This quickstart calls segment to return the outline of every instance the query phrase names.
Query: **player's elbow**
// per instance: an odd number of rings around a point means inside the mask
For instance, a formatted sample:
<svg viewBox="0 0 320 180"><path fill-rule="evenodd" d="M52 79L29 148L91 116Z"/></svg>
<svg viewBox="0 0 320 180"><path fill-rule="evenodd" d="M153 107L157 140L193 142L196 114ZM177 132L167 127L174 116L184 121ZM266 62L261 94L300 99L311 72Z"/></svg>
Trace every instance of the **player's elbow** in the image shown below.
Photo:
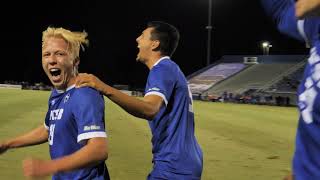
<svg viewBox="0 0 320 180"><path fill-rule="evenodd" d="M94 156L96 161L104 161L108 159L108 143L105 138L95 138L95 142L96 143L92 144L91 149L92 147L93 152L92 152Z"/></svg>
<svg viewBox="0 0 320 180"><path fill-rule="evenodd" d="M96 160L99 161L104 161L108 159L108 150L105 148L97 147L97 151L95 152L96 154L95 153L96 157Z"/></svg>
<svg viewBox="0 0 320 180"><path fill-rule="evenodd" d="M145 119L149 121L152 121L153 120L155 116L150 114L151 115L145 115L144 118Z"/></svg>
<svg viewBox="0 0 320 180"><path fill-rule="evenodd" d="M100 152L100 160L104 160L104 161L108 159L108 155L109 155L107 143L106 142L105 146L101 147Z"/></svg>
<svg viewBox="0 0 320 180"><path fill-rule="evenodd" d="M140 106L142 111L143 117L144 118L150 121L154 119L157 115L160 110L160 106L161 107L163 103L163 99L161 97L155 96L149 95L151 96L148 96L144 97L143 102L144 103L140 103L144 106Z"/></svg>
<svg viewBox="0 0 320 180"><path fill-rule="evenodd" d="M105 161L106 160L108 159L108 151L104 151L106 152L102 152L101 156L101 160Z"/></svg>
<svg viewBox="0 0 320 180"><path fill-rule="evenodd" d="M144 113L145 117L145 119L149 120L149 121L153 120L156 116L158 112L158 109L154 108L150 108L149 110Z"/></svg>

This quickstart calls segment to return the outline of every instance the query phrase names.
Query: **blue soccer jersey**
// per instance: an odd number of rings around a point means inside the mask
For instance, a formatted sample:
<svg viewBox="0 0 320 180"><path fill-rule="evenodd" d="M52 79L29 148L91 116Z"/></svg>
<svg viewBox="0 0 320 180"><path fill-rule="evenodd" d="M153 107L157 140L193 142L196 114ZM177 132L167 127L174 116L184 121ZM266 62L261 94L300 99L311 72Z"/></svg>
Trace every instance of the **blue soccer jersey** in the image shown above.
<svg viewBox="0 0 320 180"><path fill-rule="evenodd" d="M299 40L303 40L311 46L310 56L306 65L303 79L298 89L298 103L300 114L296 138L296 145L293 160L293 171L296 180L315 180L320 179L320 88L320 43L319 38L320 22L320 18L310 18L302 20L297 20L295 16L295 9L294 5L295 1L291 0L261 0L266 11L277 23L279 30L284 33Z"/></svg>
<svg viewBox="0 0 320 180"><path fill-rule="evenodd" d="M151 175L158 178L181 179L200 179L202 171L203 162L202 151L194 135L195 128L194 121L194 116L192 104L192 96L189 90L187 82L184 75L176 64L167 57L163 57L152 68L149 73L145 91L145 96L152 95L160 96L163 100L164 104L154 119L148 122L152 131L153 157L154 169Z"/></svg>
<svg viewBox="0 0 320 180"><path fill-rule="evenodd" d="M45 121L45 127L47 128L49 135L48 141L50 148L50 154L52 159L60 158L74 153L86 145L86 141L91 138L100 137L106 137L104 118L104 98L99 92L91 88L86 87L77 89L73 86L64 91L53 90L49 100L49 107ZM53 174L52 179L59 180L73 180L84 179L88 180L95 179L99 180L108 179L109 176L107 168L104 162L101 162L97 165L92 166L69 172Z"/></svg>

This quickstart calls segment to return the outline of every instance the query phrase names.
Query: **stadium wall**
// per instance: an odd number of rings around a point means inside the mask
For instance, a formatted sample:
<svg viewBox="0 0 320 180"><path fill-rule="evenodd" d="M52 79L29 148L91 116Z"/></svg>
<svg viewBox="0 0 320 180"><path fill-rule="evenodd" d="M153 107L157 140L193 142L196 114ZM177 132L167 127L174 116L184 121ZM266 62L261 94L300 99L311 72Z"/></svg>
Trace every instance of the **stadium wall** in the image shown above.
<svg viewBox="0 0 320 180"><path fill-rule="evenodd" d="M22 89L22 85L18 85L6 84L0 84L0 88L4 88L17 89Z"/></svg>

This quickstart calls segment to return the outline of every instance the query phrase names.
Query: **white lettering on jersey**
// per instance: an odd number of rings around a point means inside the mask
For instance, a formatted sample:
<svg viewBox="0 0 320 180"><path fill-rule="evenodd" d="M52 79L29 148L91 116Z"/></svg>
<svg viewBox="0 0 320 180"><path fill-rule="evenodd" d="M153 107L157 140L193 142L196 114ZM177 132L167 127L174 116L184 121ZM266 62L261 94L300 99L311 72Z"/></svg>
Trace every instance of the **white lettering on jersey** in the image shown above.
<svg viewBox="0 0 320 180"><path fill-rule="evenodd" d="M314 103L318 93L316 89L317 83L320 79L320 74L319 76L320 68L320 64L316 64L314 68L311 69L312 73L306 80L304 85L305 87L305 91L300 94L299 97L299 106L301 110L301 115L306 123L309 124L313 122L313 118L312 115ZM308 62L311 68L315 63L319 63L320 59L319 55L316 53L315 49L311 49L312 54L308 61Z"/></svg>
<svg viewBox="0 0 320 180"><path fill-rule="evenodd" d="M97 130L101 129L100 126L92 125L90 126L84 126L84 131L95 130Z"/></svg>
<svg viewBox="0 0 320 180"><path fill-rule="evenodd" d="M148 91L160 91L160 89L156 87L152 87L154 88L150 88L146 91L150 92Z"/></svg>
<svg viewBox="0 0 320 180"><path fill-rule="evenodd" d="M62 118L63 112L65 110L61 109L57 109L55 110L51 110L50 113L50 119L48 120L60 120Z"/></svg>
<svg viewBox="0 0 320 180"><path fill-rule="evenodd" d="M301 114L305 122L308 124L313 122L312 114L314 102L317 95L317 92L312 84L310 86L310 81L312 81L310 77L306 80L305 84L306 90L302 93L299 96L299 103L303 103L299 105L301 106L299 107L304 106L302 109Z"/></svg>
<svg viewBox="0 0 320 180"><path fill-rule="evenodd" d="M53 145L53 141L54 135L55 124L51 124L49 130L49 135L48 139L49 145Z"/></svg>

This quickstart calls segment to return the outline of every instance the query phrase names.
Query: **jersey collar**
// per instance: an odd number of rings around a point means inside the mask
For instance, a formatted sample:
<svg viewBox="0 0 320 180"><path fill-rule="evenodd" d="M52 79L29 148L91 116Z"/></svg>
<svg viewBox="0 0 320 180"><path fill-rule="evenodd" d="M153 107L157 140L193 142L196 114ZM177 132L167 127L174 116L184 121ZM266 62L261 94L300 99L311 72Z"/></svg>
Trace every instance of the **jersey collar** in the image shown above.
<svg viewBox="0 0 320 180"><path fill-rule="evenodd" d="M65 90L57 90L59 89L55 90L59 93L63 93L72 89L75 88L75 84L74 84L70 86Z"/></svg>
<svg viewBox="0 0 320 180"><path fill-rule="evenodd" d="M168 56L163 56L165 57L161 57L153 66L153 67L160 63L160 61L162 61L164 59L170 59L170 57Z"/></svg>

